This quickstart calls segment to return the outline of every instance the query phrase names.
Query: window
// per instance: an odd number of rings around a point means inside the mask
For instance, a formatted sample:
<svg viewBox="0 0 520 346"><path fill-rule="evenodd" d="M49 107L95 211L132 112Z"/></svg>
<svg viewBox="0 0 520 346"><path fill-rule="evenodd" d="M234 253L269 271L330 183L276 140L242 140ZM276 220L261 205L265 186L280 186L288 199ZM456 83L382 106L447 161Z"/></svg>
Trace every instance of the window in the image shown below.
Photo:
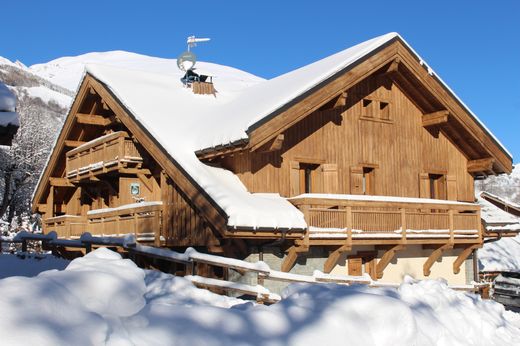
<svg viewBox="0 0 520 346"><path fill-rule="evenodd" d="M319 164L314 164L300 163L300 193L309 193L316 192L316 181L318 170Z"/></svg>
<svg viewBox="0 0 520 346"><path fill-rule="evenodd" d="M352 166L350 171L351 187L351 194L366 195L376 195L375 180L375 176L376 168L378 168L378 165L372 164L364 164L359 166Z"/></svg>
<svg viewBox="0 0 520 346"><path fill-rule="evenodd" d="M390 104L388 101L369 98L364 98L362 101L362 108L361 119L378 121L387 122L391 120L390 111Z"/></svg>
<svg viewBox="0 0 520 346"><path fill-rule="evenodd" d="M374 175L375 171L374 168L367 167L363 167L362 189L362 194L367 195L374 195L375 193L374 183L375 183L374 179Z"/></svg>
<svg viewBox="0 0 520 346"><path fill-rule="evenodd" d="M447 199L446 176L442 174L430 174L428 175L429 181L430 198L435 199L441 199L445 200Z"/></svg>

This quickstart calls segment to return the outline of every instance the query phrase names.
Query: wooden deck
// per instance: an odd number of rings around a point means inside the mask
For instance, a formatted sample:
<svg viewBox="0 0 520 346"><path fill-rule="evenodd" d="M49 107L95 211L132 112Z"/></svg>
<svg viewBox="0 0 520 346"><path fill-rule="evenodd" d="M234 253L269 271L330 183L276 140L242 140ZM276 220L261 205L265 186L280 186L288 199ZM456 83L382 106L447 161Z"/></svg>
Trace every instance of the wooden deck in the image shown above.
<svg viewBox="0 0 520 346"><path fill-rule="evenodd" d="M159 239L161 228L162 206L162 202L155 202L152 204L144 204L140 206L139 203L134 204L111 209L99 210L90 211L87 215L88 222L87 231L94 235L100 235L121 236L127 234L134 234L139 241L154 241Z"/></svg>
<svg viewBox="0 0 520 346"><path fill-rule="evenodd" d="M70 215L63 215L45 219L43 221L43 230L45 234L47 234L52 231L56 232L59 237L67 238L78 237L86 231L87 222L86 218L80 216Z"/></svg>
<svg viewBox="0 0 520 346"><path fill-rule="evenodd" d="M306 242L328 241L332 244L344 242L351 244L356 241L361 242L385 241L391 243L413 241L417 243L439 242L448 240L454 243L459 242L480 242L482 238L480 214L480 209L478 205L467 203L452 203L448 201L435 203L430 200L419 200L407 203L406 199L388 200L367 200L323 198L304 198L292 198L290 201L302 211L309 226L306 236Z"/></svg>
<svg viewBox="0 0 520 346"><path fill-rule="evenodd" d="M143 160L134 143L125 131L119 131L95 139L67 152L66 155L66 177L73 181L83 180L99 174L107 173L111 171L117 171L129 167L140 167Z"/></svg>
<svg viewBox="0 0 520 346"><path fill-rule="evenodd" d="M84 232L88 232L95 236L123 236L127 234L134 234L139 241L146 242L152 242L159 238L161 229L162 206L161 202L142 204L144 205L134 204L115 208L95 210L89 212L86 217L69 215L59 216L43 220L45 234L55 231L59 237L68 239L79 238Z"/></svg>

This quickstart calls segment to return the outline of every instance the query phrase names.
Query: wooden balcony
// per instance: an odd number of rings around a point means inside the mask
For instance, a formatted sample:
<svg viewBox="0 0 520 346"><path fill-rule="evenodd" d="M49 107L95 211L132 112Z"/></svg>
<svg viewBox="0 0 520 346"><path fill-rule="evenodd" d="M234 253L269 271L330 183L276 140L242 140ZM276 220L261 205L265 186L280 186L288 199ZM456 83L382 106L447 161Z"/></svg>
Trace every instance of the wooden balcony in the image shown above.
<svg viewBox="0 0 520 346"><path fill-rule="evenodd" d="M115 208L109 208L96 210L92 210L87 213L87 229L92 235L115 236L123 236L127 234L135 234L137 241L151 241L158 240L160 236L162 211L162 202L149 202L145 203L137 203L125 205Z"/></svg>
<svg viewBox="0 0 520 346"><path fill-rule="evenodd" d="M457 243L478 243L482 241L480 213L480 208L477 204L425 199L397 198L377 196L325 195L314 194L298 196L289 200L303 212L309 227L306 237L307 241L333 244L345 242L349 244L356 243L372 244L395 243L440 243L444 242Z"/></svg>
<svg viewBox="0 0 520 346"><path fill-rule="evenodd" d="M80 216L68 215L63 215L45 219L43 221L43 230L45 234L46 234L52 231L56 232L59 238L67 238L78 237L86 231L87 222L85 217Z"/></svg>
<svg viewBox="0 0 520 346"><path fill-rule="evenodd" d="M140 167L142 163L142 159L133 141L128 138L128 134L123 131L119 131L97 138L78 147L66 153L66 177L71 180L76 181L87 179L93 176L119 170L130 167Z"/></svg>

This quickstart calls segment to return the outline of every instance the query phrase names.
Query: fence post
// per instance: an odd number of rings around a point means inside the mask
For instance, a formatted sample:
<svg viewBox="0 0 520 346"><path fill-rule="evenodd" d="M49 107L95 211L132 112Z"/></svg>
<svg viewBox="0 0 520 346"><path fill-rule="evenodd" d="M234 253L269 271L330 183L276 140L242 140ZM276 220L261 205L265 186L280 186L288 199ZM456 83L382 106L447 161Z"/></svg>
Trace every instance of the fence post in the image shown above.
<svg viewBox="0 0 520 346"><path fill-rule="evenodd" d="M449 221L449 225L450 241L453 245L454 241L454 211L455 210L451 209L448 211Z"/></svg>
<svg viewBox="0 0 520 346"><path fill-rule="evenodd" d="M352 223L353 225L352 216L352 208L351 206L347 206L346 209L346 218L347 238L347 245L352 246Z"/></svg>
<svg viewBox="0 0 520 346"><path fill-rule="evenodd" d="M476 214L476 219L477 229L480 242L481 241L483 241L483 232L481 218L481 211L480 207L479 207Z"/></svg>
<svg viewBox="0 0 520 346"><path fill-rule="evenodd" d="M401 208L400 210L401 218L401 238L402 242L406 242L406 233L407 229L406 214L406 210L405 208Z"/></svg>
<svg viewBox="0 0 520 346"><path fill-rule="evenodd" d="M304 247L309 248L309 243L311 222L310 215L310 205L306 205L303 205L301 209L304 215L304 218L307 224L307 228L305 232L304 239Z"/></svg>

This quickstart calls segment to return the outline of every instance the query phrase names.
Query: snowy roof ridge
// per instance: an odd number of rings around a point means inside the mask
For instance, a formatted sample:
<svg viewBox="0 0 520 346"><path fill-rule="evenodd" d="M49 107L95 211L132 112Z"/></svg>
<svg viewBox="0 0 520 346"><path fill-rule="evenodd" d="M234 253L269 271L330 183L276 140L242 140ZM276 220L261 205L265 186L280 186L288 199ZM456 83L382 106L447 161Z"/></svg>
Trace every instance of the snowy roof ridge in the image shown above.
<svg viewBox="0 0 520 346"><path fill-rule="evenodd" d="M520 224L520 219L496 206L492 203L479 196L477 198L478 203L481 207L481 218L488 224Z"/></svg>
<svg viewBox="0 0 520 346"><path fill-rule="evenodd" d="M499 196L495 194L491 193L487 191L483 191L480 193L480 197L485 198L483 195L487 195L500 201L506 205L506 206L510 206L515 208L520 209L520 205L505 198Z"/></svg>

